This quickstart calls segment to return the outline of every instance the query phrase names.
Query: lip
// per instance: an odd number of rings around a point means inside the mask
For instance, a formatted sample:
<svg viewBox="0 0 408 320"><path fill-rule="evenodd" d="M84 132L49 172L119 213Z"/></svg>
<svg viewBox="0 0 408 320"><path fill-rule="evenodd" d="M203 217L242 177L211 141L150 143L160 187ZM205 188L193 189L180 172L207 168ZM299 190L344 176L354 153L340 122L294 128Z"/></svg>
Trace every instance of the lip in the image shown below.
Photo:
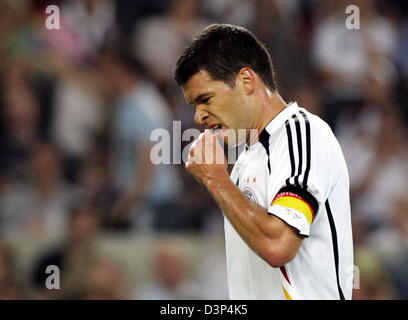
<svg viewBox="0 0 408 320"><path fill-rule="evenodd" d="M216 123L208 125L207 126L208 129L213 129L217 127L218 126L219 126L221 130L222 126L223 125Z"/></svg>

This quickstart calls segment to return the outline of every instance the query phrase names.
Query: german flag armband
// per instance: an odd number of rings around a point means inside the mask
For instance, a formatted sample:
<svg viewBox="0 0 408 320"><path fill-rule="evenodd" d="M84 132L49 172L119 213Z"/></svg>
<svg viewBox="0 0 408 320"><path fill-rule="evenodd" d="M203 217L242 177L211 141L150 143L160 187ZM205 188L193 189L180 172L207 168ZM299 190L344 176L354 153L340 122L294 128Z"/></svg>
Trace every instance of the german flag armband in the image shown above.
<svg viewBox="0 0 408 320"><path fill-rule="evenodd" d="M310 225L312 224L318 211L318 202L309 192L302 188L293 186L288 186L281 189L274 198L268 210L268 213L276 216L283 220L288 224L298 230L301 235L309 236Z"/></svg>

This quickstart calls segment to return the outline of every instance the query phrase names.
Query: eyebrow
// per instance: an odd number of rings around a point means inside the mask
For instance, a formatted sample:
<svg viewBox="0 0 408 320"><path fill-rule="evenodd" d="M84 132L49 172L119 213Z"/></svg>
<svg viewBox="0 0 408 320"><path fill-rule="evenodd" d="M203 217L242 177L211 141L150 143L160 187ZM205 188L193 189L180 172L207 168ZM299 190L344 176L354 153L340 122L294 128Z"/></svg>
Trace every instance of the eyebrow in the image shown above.
<svg viewBox="0 0 408 320"><path fill-rule="evenodd" d="M190 103L190 101L187 102L193 105L201 103L203 100L212 94L211 92L206 92L208 93L203 93L199 95L194 99Z"/></svg>

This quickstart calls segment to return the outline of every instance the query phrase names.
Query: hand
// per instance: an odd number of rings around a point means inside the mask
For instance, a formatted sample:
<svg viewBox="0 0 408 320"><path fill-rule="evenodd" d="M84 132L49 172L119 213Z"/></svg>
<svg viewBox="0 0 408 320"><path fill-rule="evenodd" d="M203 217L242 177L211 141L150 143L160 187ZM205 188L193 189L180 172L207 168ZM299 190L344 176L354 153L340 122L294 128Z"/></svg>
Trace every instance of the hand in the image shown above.
<svg viewBox="0 0 408 320"><path fill-rule="evenodd" d="M228 177L227 166L227 161L224 154L224 150L218 140L217 136L213 134L210 130L205 130L191 146L188 159L186 163L186 170L200 183L207 186L209 182L222 178Z"/></svg>

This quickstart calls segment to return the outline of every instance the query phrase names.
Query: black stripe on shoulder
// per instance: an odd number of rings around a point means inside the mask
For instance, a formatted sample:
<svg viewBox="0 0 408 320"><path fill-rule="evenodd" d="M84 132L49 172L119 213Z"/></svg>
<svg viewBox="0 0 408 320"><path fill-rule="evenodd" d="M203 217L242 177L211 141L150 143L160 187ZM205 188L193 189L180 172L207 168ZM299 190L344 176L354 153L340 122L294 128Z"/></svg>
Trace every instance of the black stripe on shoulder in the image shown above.
<svg viewBox="0 0 408 320"><path fill-rule="evenodd" d="M290 178L294 176L295 172L295 162L294 158L293 145L292 134L290 125L289 120L286 120L285 123L287 135L288 143L289 154L291 166L291 174L289 178L287 178L286 183L287 186L291 185L290 184Z"/></svg>
<svg viewBox="0 0 408 320"><path fill-rule="evenodd" d="M299 181L299 176L301 175L302 171L302 164L303 160L302 158L303 154L302 147L302 137L300 125L300 121L297 115L295 114L291 117L293 118L295 122L296 132L297 141L298 151L298 173L295 177L295 179L294 183L298 186L300 186Z"/></svg>
<svg viewBox="0 0 408 320"><path fill-rule="evenodd" d="M306 133L306 166L303 183L303 188L307 188L308 177L309 175L311 163L311 135L310 131L311 131L310 127L310 123L308 118L305 112L301 110L299 112L301 113L305 121Z"/></svg>
<svg viewBox="0 0 408 320"><path fill-rule="evenodd" d="M269 172L270 175L271 171L270 160L269 141L270 134L267 132L265 128L261 133L259 137L259 140L264 148L267 154L267 164Z"/></svg>
<svg viewBox="0 0 408 320"><path fill-rule="evenodd" d="M304 189L300 187L291 185L293 186L286 186L280 189L278 193L277 194L284 192L290 192L295 194L299 196L307 202L312 208L316 216L318 211L319 207L318 201L316 199L313 195Z"/></svg>
<svg viewBox="0 0 408 320"><path fill-rule="evenodd" d="M345 298L342 290L340 285L339 276L339 256L338 249L337 234L335 224L331 210L330 205L328 200L326 200L325 205L328 217L330 227L331 231L332 239L333 250L334 254L335 266L336 277L338 290L339 292L339 296L341 300L345 300Z"/></svg>

